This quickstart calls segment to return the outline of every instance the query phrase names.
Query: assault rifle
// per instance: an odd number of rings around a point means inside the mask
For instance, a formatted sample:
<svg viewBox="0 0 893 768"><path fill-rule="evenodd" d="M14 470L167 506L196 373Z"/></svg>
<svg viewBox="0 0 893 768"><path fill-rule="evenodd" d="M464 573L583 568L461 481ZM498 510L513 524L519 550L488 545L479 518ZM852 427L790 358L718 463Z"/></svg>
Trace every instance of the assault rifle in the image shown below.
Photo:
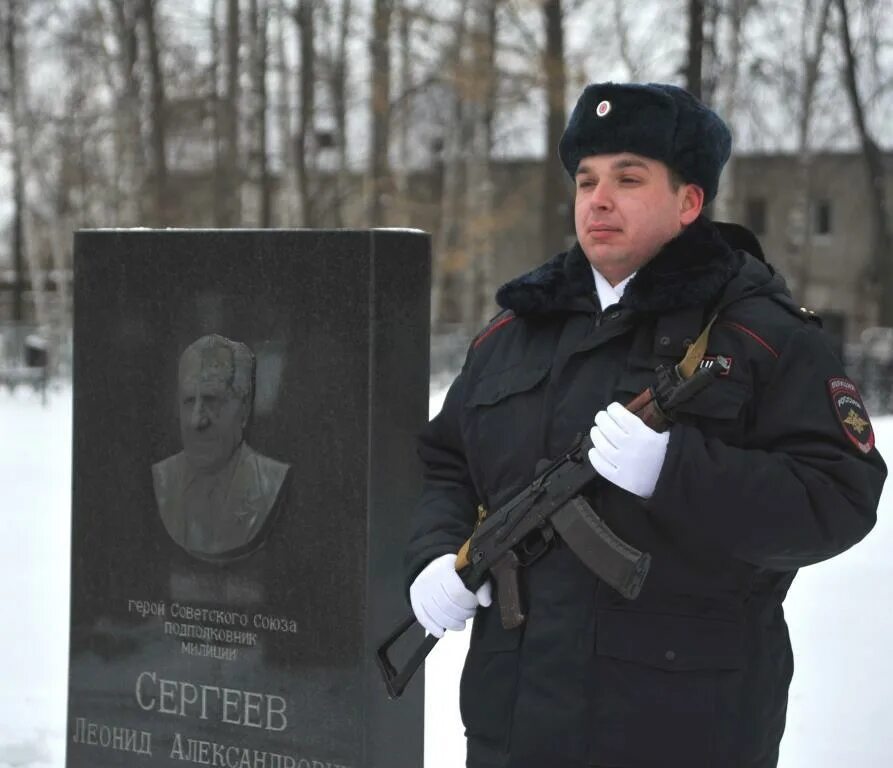
<svg viewBox="0 0 893 768"><path fill-rule="evenodd" d="M557 535L595 575L630 600L638 597L650 566L650 555L639 551L615 535L580 494L583 488L598 477L587 456L593 445L589 436L580 435L561 457L538 467L534 481L494 512L483 517L470 538L457 554L456 570L468 590L474 592L491 577L496 581L501 622L507 630L524 623L518 579L519 569L529 567L546 553ZM676 408L709 385L717 372L728 369L729 362L718 356L711 366L701 367L709 326L678 365L657 368L657 385L648 388L626 406L656 432L666 431L672 422ZM389 649L417 622L411 613L379 647L376 655L390 698L398 698L419 666L439 639L429 634L411 656L403 670L398 672L388 657Z"/></svg>

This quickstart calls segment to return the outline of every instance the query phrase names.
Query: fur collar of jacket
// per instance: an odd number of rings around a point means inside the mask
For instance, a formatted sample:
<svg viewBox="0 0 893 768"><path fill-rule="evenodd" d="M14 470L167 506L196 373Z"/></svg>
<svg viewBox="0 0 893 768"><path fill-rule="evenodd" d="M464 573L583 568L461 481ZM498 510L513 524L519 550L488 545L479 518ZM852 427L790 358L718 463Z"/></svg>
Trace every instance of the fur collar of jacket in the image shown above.
<svg viewBox="0 0 893 768"><path fill-rule="evenodd" d="M728 282L739 271L744 257L728 245L714 224L702 215L675 238L664 245L654 258L641 268L628 284L621 303L637 311L657 313L710 304L717 299ZM578 299L593 297L595 288L591 266L577 242L569 251L560 254L539 267L508 282L499 289L496 298L499 305L519 315L543 315L570 310Z"/></svg>

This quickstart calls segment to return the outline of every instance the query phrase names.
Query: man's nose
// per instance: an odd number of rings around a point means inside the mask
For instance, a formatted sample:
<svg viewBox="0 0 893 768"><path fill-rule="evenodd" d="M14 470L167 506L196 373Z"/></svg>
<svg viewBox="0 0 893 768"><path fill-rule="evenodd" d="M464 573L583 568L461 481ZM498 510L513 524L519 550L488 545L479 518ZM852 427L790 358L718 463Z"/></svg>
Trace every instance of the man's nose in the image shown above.
<svg viewBox="0 0 893 768"><path fill-rule="evenodd" d="M194 429L200 430L206 428L209 423L209 416L202 397L196 397L192 409L190 416L190 426Z"/></svg>
<svg viewBox="0 0 893 768"><path fill-rule="evenodd" d="M598 182L595 186L590 197L590 204L592 208L600 210L605 210L613 208L613 200L608 185L603 182Z"/></svg>

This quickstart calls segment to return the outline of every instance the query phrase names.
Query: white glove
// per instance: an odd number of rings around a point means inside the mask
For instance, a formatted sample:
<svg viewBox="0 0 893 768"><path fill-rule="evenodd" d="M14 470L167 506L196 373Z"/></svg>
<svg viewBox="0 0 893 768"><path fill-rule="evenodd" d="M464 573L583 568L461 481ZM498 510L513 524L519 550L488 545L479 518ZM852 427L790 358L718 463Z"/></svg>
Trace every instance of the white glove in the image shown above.
<svg viewBox="0 0 893 768"><path fill-rule="evenodd" d="M491 584L488 580L474 593L466 589L455 569L456 554L446 554L432 561L419 573L410 588L410 600L415 617L427 632L441 639L447 629L458 631L464 629L466 621L473 617L479 605L486 607L492 603Z"/></svg>
<svg viewBox="0 0 893 768"><path fill-rule="evenodd" d="M643 499L649 499L653 494L665 459L669 438L669 432L658 433L651 429L639 418L617 402L613 402L595 416L595 425L589 433L594 446L588 453L589 460L599 475L621 488Z"/></svg>

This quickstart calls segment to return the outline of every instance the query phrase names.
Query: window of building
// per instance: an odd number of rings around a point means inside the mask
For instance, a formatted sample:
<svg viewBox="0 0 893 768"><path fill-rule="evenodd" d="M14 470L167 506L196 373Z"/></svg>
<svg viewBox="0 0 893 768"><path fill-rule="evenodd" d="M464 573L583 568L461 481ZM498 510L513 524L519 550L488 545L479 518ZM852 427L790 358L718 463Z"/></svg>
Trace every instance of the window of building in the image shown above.
<svg viewBox="0 0 893 768"><path fill-rule="evenodd" d="M767 228L767 210L766 199L763 197L749 197L746 202L746 226L757 236L765 235Z"/></svg>
<svg viewBox="0 0 893 768"><path fill-rule="evenodd" d="M818 200L814 207L814 234L819 235L830 235L832 231L832 212L830 200Z"/></svg>

